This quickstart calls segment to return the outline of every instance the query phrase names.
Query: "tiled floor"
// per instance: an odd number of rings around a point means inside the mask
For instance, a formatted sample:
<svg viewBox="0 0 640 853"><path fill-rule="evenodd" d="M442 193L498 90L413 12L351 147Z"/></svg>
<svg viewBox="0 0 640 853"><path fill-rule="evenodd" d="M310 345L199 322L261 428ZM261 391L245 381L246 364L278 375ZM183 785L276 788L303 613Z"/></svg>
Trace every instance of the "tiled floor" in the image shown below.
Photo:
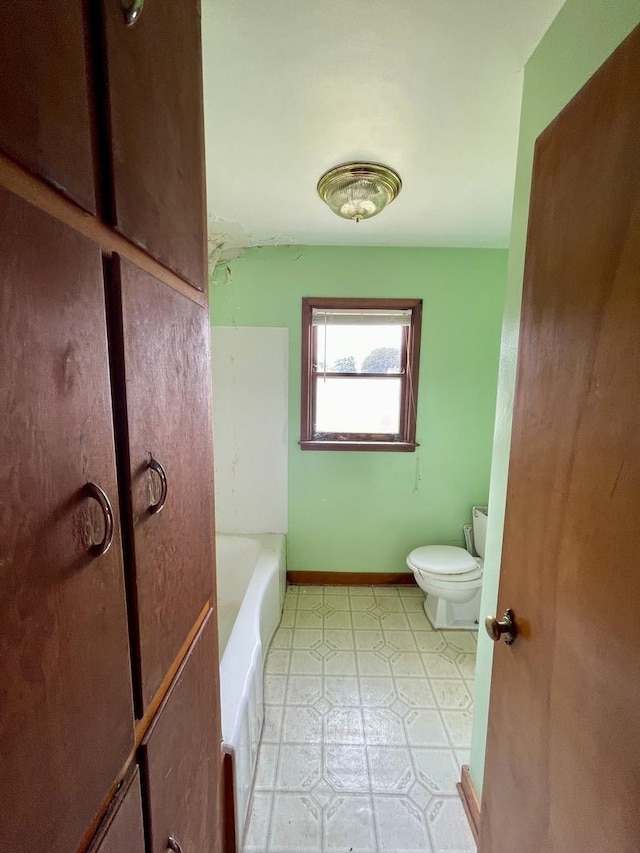
<svg viewBox="0 0 640 853"><path fill-rule="evenodd" d="M265 679L265 719L245 853L465 853L476 850L455 786L460 777L460 764L468 762L476 640L472 632L435 632L422 611L423 594L416 587L288 587L282 621L268 655Z"/></svg>

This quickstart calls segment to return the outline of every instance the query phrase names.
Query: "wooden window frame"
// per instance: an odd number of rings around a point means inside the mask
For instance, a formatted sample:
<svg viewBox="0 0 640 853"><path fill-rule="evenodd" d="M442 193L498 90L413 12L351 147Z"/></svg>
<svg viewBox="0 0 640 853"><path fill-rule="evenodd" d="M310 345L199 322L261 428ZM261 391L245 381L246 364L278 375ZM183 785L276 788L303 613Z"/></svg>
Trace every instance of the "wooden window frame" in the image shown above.
<svg viewBox="0 0 640 853"><path fill-rule="evenodd" d="M415 440L422 316L422 299L304 297L302 301L301 346L301 436L299 444L302 450L375 451L412 452L419 446ZM319 437L314 434L315 388L314 356L315 340L312 309L333 309L380 309L411 310L412 314L407 337L403 342L401 357L401 374L400 429L398 436L348 433ZM331 378L343 378L351 376L362 378L386 378L389 374L370 374L326 373L321 374Z"/></svg>

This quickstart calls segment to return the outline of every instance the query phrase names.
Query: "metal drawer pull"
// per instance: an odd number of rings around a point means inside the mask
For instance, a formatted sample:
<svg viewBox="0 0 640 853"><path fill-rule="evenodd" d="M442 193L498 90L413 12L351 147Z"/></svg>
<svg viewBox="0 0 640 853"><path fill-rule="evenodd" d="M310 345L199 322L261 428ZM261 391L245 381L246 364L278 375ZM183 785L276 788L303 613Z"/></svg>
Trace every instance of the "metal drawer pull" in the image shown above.
<svg viewBox="0 0 640 853"><path fill-rule="evenodd" d="M168 839L166 847L166 852L171 851L171 853L183 853L181 846L177 840L171 835Z"/></svg>
<svg viewBox="0 0 640 853"><path fill-rule="evenodd" d="M168 490L168 484L165 470L161 463L158 461L150 453L150 458L148 464L148 468L156 473L160 479L161 489L160 497L156 503L152 503L149 508L149 512L152 514L158 514L163 508L166 502Z"/></svg>
<svg viewBox="0 0 640 853"><path fill-rule="evenodd" d="M89 550L91 554L98 557L104 555L110 548L113 540L114 528L114 522L113 511L107 495L102 488L95 483L90 481L86 485L87 495L98 503L102 511L104 522L104 534L101 542L92 544Z"/></svg>
<svg viewBox="0 0 640 853"><path fill-rule="evenodd" d="M142 13L145 0L134 0L130 4L124 7L124 15L126 26L130 27L134 25Z"/></svg>

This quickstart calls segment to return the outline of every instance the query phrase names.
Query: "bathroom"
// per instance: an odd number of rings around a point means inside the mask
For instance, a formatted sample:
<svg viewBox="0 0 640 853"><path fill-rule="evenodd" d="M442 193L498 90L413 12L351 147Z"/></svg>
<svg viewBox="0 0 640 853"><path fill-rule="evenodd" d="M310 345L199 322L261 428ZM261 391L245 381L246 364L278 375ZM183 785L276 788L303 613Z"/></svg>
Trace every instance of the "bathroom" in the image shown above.
<svg viewBox="0 0 640 853"><path fill-rule="evenodd" d="M266 660L264 723L246 851L263 851L265 822L290 819L283 806L304 804L312 787L320 797L312 808L327 815L332 801L336 811L325 827L327 850L338 849L335 833L353 832L352 849L377 850L373 819L378 793L380 808L409 808L411 815L421 814L431 799L431 812L443 810L431 827L434 842L453 827L466 845L472 842L455 786L468 760L475 654L474 630L433 631L422 610L424 596L416 585L375 587L375 576L414 580L405 562L412 549L429 544L464 546L463 525L472 521L472 506L486 506L507 253L503 250L323 247L286 246L249 249L239 259L218 266L211 279L217 526L227 534L286 534L286 566L299 585L289 586L282 620ZM307 452L300 449L301 341L300 303L308 292L320 296L348 293L354 297L406 296L423 299L422 340L417 401L416 452ZM420 698L435 730L416 734L402 716L387 720L396 691L428 681L437 695ZM312 695L312 708L286 695L285 676L290 685L328 691L342 687L346 732L322 734L321 724L331 727L331 712L320 716L321 696ZM312 776L323 750L352 766L354 779L336 784L334 800ZM375 694L391 689L390 696L370 697L371 723L361 731L359 707L365 689ZM414 772L427 774L431 757L440 776L431 790L415 779L412 761L428 765ZM228 562L219 556L219 601L224 602ZM371 766L386 764L399 778L370 777ZM296 831L313 835L313 819L306 810ZM426 825L416 825L418 849L427 849ZM222 697L225 735L225 672L232 664L223 656ZM282 829L274 824L273 833L286 848ZM249 808L249 784L245 784L242 807ZM238 752L244 756L251 740L249 732ZM349 573L351 586L343 586L338 573ZM235 656L246 650L247 628ZM291 715L308 716L304 725Z"/></svg>
<svg viewBox="0 0 640 853"><path fill-rule="evenodd" d="M217 524L223 556L218 565L220 588L242 574L248 595L236 592L232 616L242 606L230 655L222 657L223 736L227 745L227 790L233 790L234 824L232 845L246 853L475 851L478 811L484 757L491 651L482 623L495 609L498 561L506 484L515 356L514 322L519 306L533 140L566 100L574 82L567 81L558 101L534 88L521 131L528 147L518 154L519 78L504 106L511 143L501 160L511 163L509 190L478 196L492 199L475 234L462 234L469 224L448 219L453 203L442 204L442 221L430 221L429 193L414 170L415 186L379 126L367 124L354 99L332 92L343 111L353 110L372 138L353 140L356 119L328 128L316 120L307 163L286 164L274 155L279 145L290 145L280 130L265 139L265 153L284 173L270 175L271 195L224 196L234 177L215 165L209 174L213 218L210 222L210 306L212 330ZM422 322L415 408L415 446L409 452L317 451L304 446L305 377L304 299L421 300ZM479 589L472 606L483 633L479 691L475 697L477 624L440 625L424 613L425 598L406 559L421 546L467 547L472 561L479 556L467 528L488 505L496 508L487 525L491 567L481 610ZM404 182L399 198L371 222L344 223L323 208L314 187L326 167L364 157L398 166ZM278 21L232 15L233 50L246 50L255 28L263 27L273 43L253 59L259 75L281 55L289 73L314 39L311 35L285 57L284 44L273 34ZM262 91L238 80L213 101L229 123L239 102L265 116L258 106ZM227 550L263 548L257 570L238 568ZM531 52L562 4L546 3L527 51ZM435 235L421 245L418 227L401 216L406 201ZM236 69L221 36L209 46ZM559 63L551 36L539 55ZM513 234L509 233L517 154L518 170ZM531 70L531 80L545 79L541 61ZM243 116L242 128L250 134L259 124ZM288 131L299 144L303 130L287 123ZM228 163L227 141L220 142L220 163ZM355 59L366 64L366 51L360 44ZM260 213L252 230L250 204ZM567 17L557 26L574 34ZM255 603L268 597L277 610ZM225 699L226 672L232 698ZM473 727L474 703L480 720ZM509 223L501 237L499 221Z"/></svg>
<svg viewBox="0 0 640 853"><path fill-rule="evenodd" d="M640 460L640 0L368 0L72 0L62 3L0 3L0 620L2 627L0 726L0 835L12 853L639 853L640 635L637 556Z"/></svg>

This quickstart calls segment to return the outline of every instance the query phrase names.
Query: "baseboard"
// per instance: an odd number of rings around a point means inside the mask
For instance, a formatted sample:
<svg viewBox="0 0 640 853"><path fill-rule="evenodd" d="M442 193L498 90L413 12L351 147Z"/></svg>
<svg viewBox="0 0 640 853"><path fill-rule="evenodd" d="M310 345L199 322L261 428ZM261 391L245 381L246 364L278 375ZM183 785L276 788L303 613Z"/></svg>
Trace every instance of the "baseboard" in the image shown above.
<svg viewBox="0 0 640 853"><path fill-rule="evenodd" d="M456 786L469 822L474 839L477 845L478 840L480 823L480 803L472 780L470 774L470 769L468 765L462 765L461 780Z"/></svg>
<svg viewBox="0 0 640 853"><path fill-rule="evenodd" d="M371 572L361 573L353 572L287 571L287 582L293 585L329 585L362 586L395 585L412 585L416 583L413 573L379 573Z"/></svg>

